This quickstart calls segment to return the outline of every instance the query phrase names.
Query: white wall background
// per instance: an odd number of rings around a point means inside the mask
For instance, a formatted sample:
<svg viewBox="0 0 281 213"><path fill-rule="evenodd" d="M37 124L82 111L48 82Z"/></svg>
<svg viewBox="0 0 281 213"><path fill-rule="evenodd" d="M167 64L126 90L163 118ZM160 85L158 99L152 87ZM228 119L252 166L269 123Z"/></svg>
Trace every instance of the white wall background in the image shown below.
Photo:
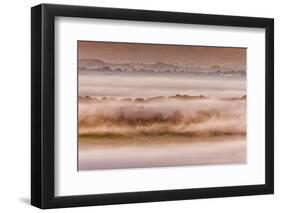
<svg viewBox="0 0 281 213"><path fill-rule="evenodd" d="M35 0L23 1L10 0L1 2L0 20L1 24L0 41L0 57L1 61L0 76L0 94L1 100L0 109L0 140L1 144L0 153L0 166L1 170L0 181L0 212L39 212L40 210L29 205L30 189L30 7L43 2ZM281 101L280 93L281 87L281 76L279 72L281 65L278 59L281 52L280 40L281 36L281 24L280 1L276 0L252 1L248 0L214 0L210 1L196 0L191 1L185 0L159 0L139 1L121 0L117 1L111 0L104 1L100 0L61 0L53 1L45 0L44 3L70 4L76 4L94 6L116 7L157 10L165 10L187 12L234 15L254 16L275 18L275 123L275 180L275 195L255 196L230 198L208 199L151 203L118 205L64 209L50 210L52 212L93 212L146 212L150 211L157 212L229 212L277 212L281 207L281 147L279 143L281 138L281 121L280 117Z"/></svg>

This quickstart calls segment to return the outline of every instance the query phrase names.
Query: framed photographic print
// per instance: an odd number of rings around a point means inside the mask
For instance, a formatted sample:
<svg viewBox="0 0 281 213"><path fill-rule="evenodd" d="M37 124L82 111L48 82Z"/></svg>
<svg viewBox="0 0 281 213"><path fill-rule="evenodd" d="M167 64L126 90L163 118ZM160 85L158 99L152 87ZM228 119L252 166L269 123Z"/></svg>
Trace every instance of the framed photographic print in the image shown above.
<svg viewBox="0 0 281 213"><path fill-rule="evenodd" d="M274 20L269 18L246 17L155 11L43 4L31 8L31 75L32 89L31 192L31 204L41 208L52 208L129 203L268 194L273 194L274 187Z"/></svg>

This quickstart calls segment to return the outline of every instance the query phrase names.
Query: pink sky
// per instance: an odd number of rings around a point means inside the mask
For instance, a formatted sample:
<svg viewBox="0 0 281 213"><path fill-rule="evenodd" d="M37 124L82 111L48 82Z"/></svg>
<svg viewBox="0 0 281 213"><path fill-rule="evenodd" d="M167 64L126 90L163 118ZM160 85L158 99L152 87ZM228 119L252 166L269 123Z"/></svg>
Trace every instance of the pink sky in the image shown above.
<svg viewBox="0 0 281 213"><path fill-rule="evenodd" d="M130 43L108 42L82 41L78 41L79 59L99 59L106 62L123 63L154 63L159 61L167 63L204 66L217 65L246 67L246 48L216 47L191 46L183 45L144 44Z"/></svg>

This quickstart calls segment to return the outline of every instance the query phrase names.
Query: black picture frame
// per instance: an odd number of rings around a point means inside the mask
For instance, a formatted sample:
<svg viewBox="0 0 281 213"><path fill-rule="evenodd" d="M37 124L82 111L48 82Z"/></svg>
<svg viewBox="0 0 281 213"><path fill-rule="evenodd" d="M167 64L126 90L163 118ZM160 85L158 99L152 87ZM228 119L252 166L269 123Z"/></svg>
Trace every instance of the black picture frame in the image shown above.
<svg viewBox="0 0 281 213"><path fill-rule="evenodd" d="M186 13L142 10L122 9L95 7L42 4L31 8L31 204L42 209L51 208L70 207L128 203L148 202L204 198L216 198L220 197L270 194L274 193L274 20L270 18L264 18L232 16ZM54 160L55 146L54 142L55 128L55 84L54 65L55 56L54 52L55 48L54 39L54 21L57 16L69 17L92 18L123 20L155 22L227 26L247 27L254 28L264 28L266 33L265 64L266 105L265 144L265 184L257 185L229 186L221 187L171 190L136 192L122 193L62 196L56 197L54 193L55 187L55 169Z"/></svg>

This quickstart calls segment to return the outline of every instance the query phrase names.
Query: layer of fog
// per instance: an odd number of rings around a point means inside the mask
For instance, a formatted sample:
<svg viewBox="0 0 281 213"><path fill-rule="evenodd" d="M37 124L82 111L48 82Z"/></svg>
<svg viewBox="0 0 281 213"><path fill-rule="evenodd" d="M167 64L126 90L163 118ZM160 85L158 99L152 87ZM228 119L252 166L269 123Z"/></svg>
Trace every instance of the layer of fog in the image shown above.
<svg viewBox="0 0 281 213"><path fill-rule="evenodd" d="M164 76L159 75L155 76L151 75L103 75L94 73L92 74L79 74L79 96L97 96L117 97L125 98L132 97L165 96L169 96L177 94L200 95L215 97L238 97L244 95L246 91L246 82L244 77L239 78L213 77L199 76Z"/></svg>
<svg viewBox="0 0 281 213"><path fill-rule="evenodd" d="M129 139L119 139L101 138L97 139L85 138L80 138L78 159L79 159L78 169L81 170L106 169L135 168L151 167L176 166L229 164L241 164L246 163L246 142L245 137L223 137L191 139L186 137L172 136L157 136L153 137L138 137L133 140Z"/></svg>

